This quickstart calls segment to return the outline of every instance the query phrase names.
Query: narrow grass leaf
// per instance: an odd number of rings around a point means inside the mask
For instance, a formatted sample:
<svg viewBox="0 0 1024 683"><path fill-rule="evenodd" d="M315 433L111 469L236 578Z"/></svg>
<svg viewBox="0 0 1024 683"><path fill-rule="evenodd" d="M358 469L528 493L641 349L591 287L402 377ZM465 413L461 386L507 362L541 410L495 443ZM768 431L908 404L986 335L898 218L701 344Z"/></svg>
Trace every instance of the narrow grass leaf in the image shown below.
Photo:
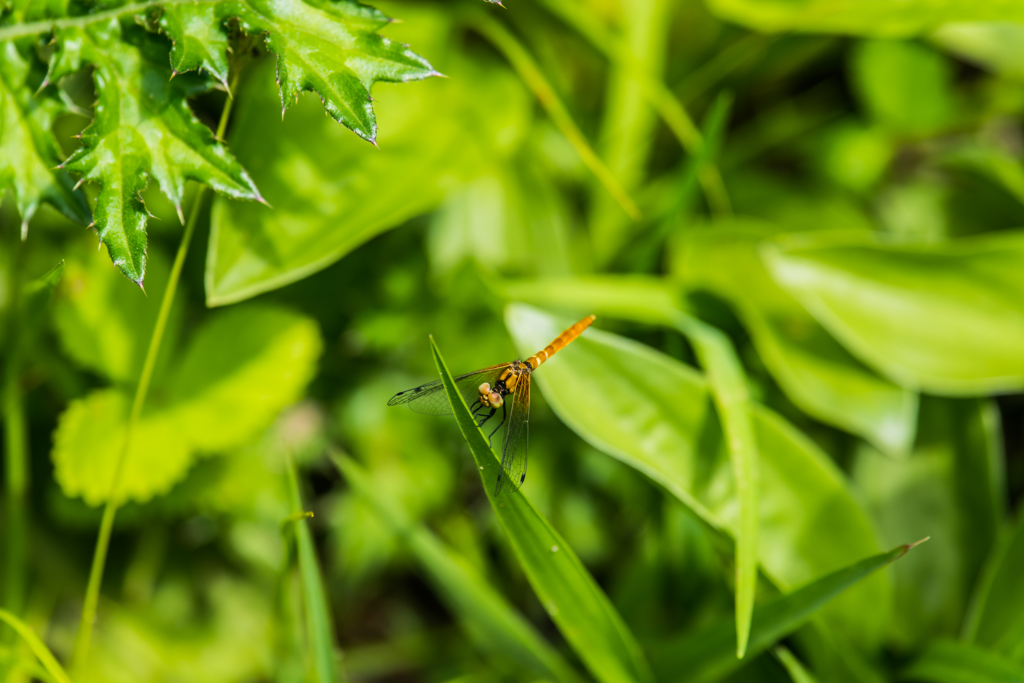
<svg viewBox="0 0 1024 683"><path fill-rule="evenodd" d="M33 631L30 627L13 614L4 609L0 609L0 620L9 625L26 643L55 681L59 683L72 683L70 679L62 667L47 647Z"/></svg>
<svg viewBox="0 0 1024 683"><path fill-rule="evenodd" d="M541 516L520 491L504 491L499 498L493 492L500 469L499 463L457 389L436 345L432 340L434 358L458 424L480 470L485 492L508 537L530 583L548 614L595 678L603 683L644 682L651 680L649 669L637 643L608 599L572 550L548 521Z"/></svg>
<svg viewBox="0 0 1024 683"><path fill-rule="evenodd" d="M318 561L311 533L305 519L294 463L289 458L287 469L291 510L293 515L299 515L294 523L297 556L308 632L316 676L319 683L336 683L344 680L337 662L334 647L335 639L329 604L320 573Z"/></svg>
<svg viewBox="0 0 1024 683"><path fill-rule="evenodd" d="M467 635L485 652L512 661L547 679L564 683L579 683L582 679L513 607L476 571L425 527L411 522L397 506L373 486L366 471L350 458L334 455L333 461L359 495L369 501L378 514L404 541L449 607L459 618Z"/></svg>
<svg viewBox="0 0 1024 683"><path fill-rule="evenodd" d="M1024 666L1018 663L969 644L951 641L937 641L928 646L924 653L902 672L902 680L924 681L936 683L1024 683Z"/></svg>
<svg viewBox="0 0 1024 683"><path fill-rule="evenodd" d="M874 572L901 557L918 543L899 546L889 551L863 560L819 579L791 593L763 605L754 610L748 652L751 656L767 649L798 628L827 603L852 586ZM659 680L674 680L698 683L719 679L740 665L734 656L736 641L732 624L724 622L710 628L706 628L673 644L654 665L660 674Z"/></svg>

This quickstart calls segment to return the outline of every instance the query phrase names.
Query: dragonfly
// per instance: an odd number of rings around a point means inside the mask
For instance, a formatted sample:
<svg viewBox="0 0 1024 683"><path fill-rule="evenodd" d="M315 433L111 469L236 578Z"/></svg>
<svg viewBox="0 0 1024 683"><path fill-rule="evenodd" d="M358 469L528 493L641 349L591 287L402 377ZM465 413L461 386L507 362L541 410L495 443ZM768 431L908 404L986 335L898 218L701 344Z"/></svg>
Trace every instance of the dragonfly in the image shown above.
<svg viewBox="0 0 1024 683"><path fill-rule="evenodd" d="M578 337L597 318L593 315L589 315L565 330L546 347L529 358L495 365L458 376L454 378L456 388L472 408L471 412L476 419L478 427L482 427L500 412L500 420L488 436L489 444L501 426L505 426L502 449L501 466L496 482L495 495L499 495L503 490L517 491L525 480L527 465L531 375L537 368ZM431 415L451 415L452 411L441 380L434 381L396 394L387 402L389 406L406 405L415 412Z"/></svg>

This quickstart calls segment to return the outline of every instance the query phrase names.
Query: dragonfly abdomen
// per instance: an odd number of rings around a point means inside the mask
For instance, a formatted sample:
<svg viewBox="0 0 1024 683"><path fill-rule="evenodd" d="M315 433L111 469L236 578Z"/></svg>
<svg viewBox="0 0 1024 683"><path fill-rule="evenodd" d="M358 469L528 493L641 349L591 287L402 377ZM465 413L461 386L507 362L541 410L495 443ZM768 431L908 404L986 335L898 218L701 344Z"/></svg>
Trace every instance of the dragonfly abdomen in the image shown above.
<svg viewBox="0 0 1024 683"><path fill-rule="evenodd" d="M534 370L560 350L577 338L583 331L593 323L596 318L594 315L589 315L573 325L564 331L545 348L529 358L526 361Z"/></svg>

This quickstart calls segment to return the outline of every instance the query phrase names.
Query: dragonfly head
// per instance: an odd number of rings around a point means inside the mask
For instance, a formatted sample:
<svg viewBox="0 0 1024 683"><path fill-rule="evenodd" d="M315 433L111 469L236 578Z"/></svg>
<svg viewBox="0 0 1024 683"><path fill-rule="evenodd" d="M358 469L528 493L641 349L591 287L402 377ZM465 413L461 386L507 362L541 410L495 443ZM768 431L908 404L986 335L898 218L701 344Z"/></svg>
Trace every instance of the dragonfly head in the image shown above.
<svg viewBox="0 0 1024 683"><path fill-rule="evenodd" d="M501 394L491 390L491 387L489 383L485 382L479 386L480 401L483 405L495 409L503 405L503 398Z"/></svg>

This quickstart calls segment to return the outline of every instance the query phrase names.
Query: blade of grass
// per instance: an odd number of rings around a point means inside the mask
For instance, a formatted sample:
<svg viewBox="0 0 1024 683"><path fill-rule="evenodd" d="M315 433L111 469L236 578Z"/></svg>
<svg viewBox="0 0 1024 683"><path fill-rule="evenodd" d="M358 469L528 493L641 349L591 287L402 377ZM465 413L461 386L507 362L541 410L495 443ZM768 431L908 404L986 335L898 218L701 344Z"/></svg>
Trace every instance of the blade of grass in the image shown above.
<svg viewBox="0 0 1024 683"><path fill-rule="evenodd" d="M0 620L8 624L25 642L42 664L48 673L59 683L71 683L71 680L59 663L47 647L32 630L32 629L13 614L4 609L0 609Z"/></svg>
<svg viewBox="0 0 1024 683"><path fill-rule="evenodd" d="M515 661L547 679L569 683L579 683L582 679L512 606L460 557L448 548L423 526L412 523L398 507L374 488L366 471L350 458L333 453L332 460L358 494L369 502L381 517L407 545L449 607L459 618L467 635L487 652Z"/></svg>
<svg viewBox="0 0 1024 683"><path fill-rule="evenodd" d="M817 679L806 669L801 661L787 648L783 646L776 646L772 651L775 657L787 671L793 683L818 683Z"/></svg>
<svg viewBox="0 0 1024 683"><path fill-rule="evenodd" d="M642 87L643 94L688 154L697 156L705 146L705 139L697 128L683 104L661 80L650 78L644 70L636 70ZM621 39L601 23L585 5L567 0L541 0L544 6L578 32L609 59L621 63L629 63L631 58ZM715 213L731 213L731 204L715 159L710 159L701 170L699 178L709 205Z"/></svg>
<svg viewBox="0 0 1024 683"><path fill-rule="evenodd" d="M504 491L498 499L493 492L500 468L499 462L458 391L436 344L431 338L433 355L459 427L481 472L483 487L494 511L504 529L530 583L548 614L594 677L603 683L646 682L651 680L650 671L636 641L606 596L572 550L545 518L541 516L520 491Z"/></svg>
<svg viewBox="0 0 1024 683"><path fill-rule="evenodd" d="M748 651L751 656L762 652L804 624L816 611L850 587L874 572L906 554L909 550L927 539L915 543L902 545L887 552L863 560L819 579L795 591L761 606L754 611ZM657 670L665 673L662 678L697 683L719 679L740 665L734 656L736 639L732 624L723 622L674 643L657 663Z"/></svg>
<svg viewBox="0 0 1024 683"><path fill-rule="evenodd" d="M928 646L924 653L902 672L900 679L938 683L1021 683L1024 679L1024 665L969 644L951 641L937 641Z"/></svg>
<svg viewBox="0 0 1024 683"><path fill-rule="evenodd" d="M646 306L635 306L636 296L606 296L616 289L615 282L622 278L604 278L575 283L563 280L558 287L537 287L536 293L556 289L576 305L618 317L672 327L690 339L706 375L709 388L725 434L739 502L740 520L736 534L735 603L737 642L736 657L742 658L746 650L757 580L759 522L758 515L758 448L750 411L751 402L747 386L747 377L737 354L727 336L712 326L683 312L672 294L659 288L658 281L629 280L621 283L627 294L639 287L664 294L655 298L644 296ZM518 295L531 294L530 285L522 284L511 290Z"/></svg>
<svg viewBox="0 0 1024 683"><path fill-rule="evenodd" d="M328 600L320 573L318 561L311 533L305 520L313 516L303 510L294 464L289 456L287 463L288 488L292 514L286 521L293 524L307 629L317 681L321 683L333 683L345 680L336 661L334 646L335 638Z"/></svg>
<svg viewBox="0 0 1024 683"><path fill-rule="evenodd" d="M552 121L573 146L586 166L627 214L635 221L642 217L638 207L593 149L550 84L528 52L503 25L486 15L474 13L474 27L502 53L548 113Z"/></svg>

